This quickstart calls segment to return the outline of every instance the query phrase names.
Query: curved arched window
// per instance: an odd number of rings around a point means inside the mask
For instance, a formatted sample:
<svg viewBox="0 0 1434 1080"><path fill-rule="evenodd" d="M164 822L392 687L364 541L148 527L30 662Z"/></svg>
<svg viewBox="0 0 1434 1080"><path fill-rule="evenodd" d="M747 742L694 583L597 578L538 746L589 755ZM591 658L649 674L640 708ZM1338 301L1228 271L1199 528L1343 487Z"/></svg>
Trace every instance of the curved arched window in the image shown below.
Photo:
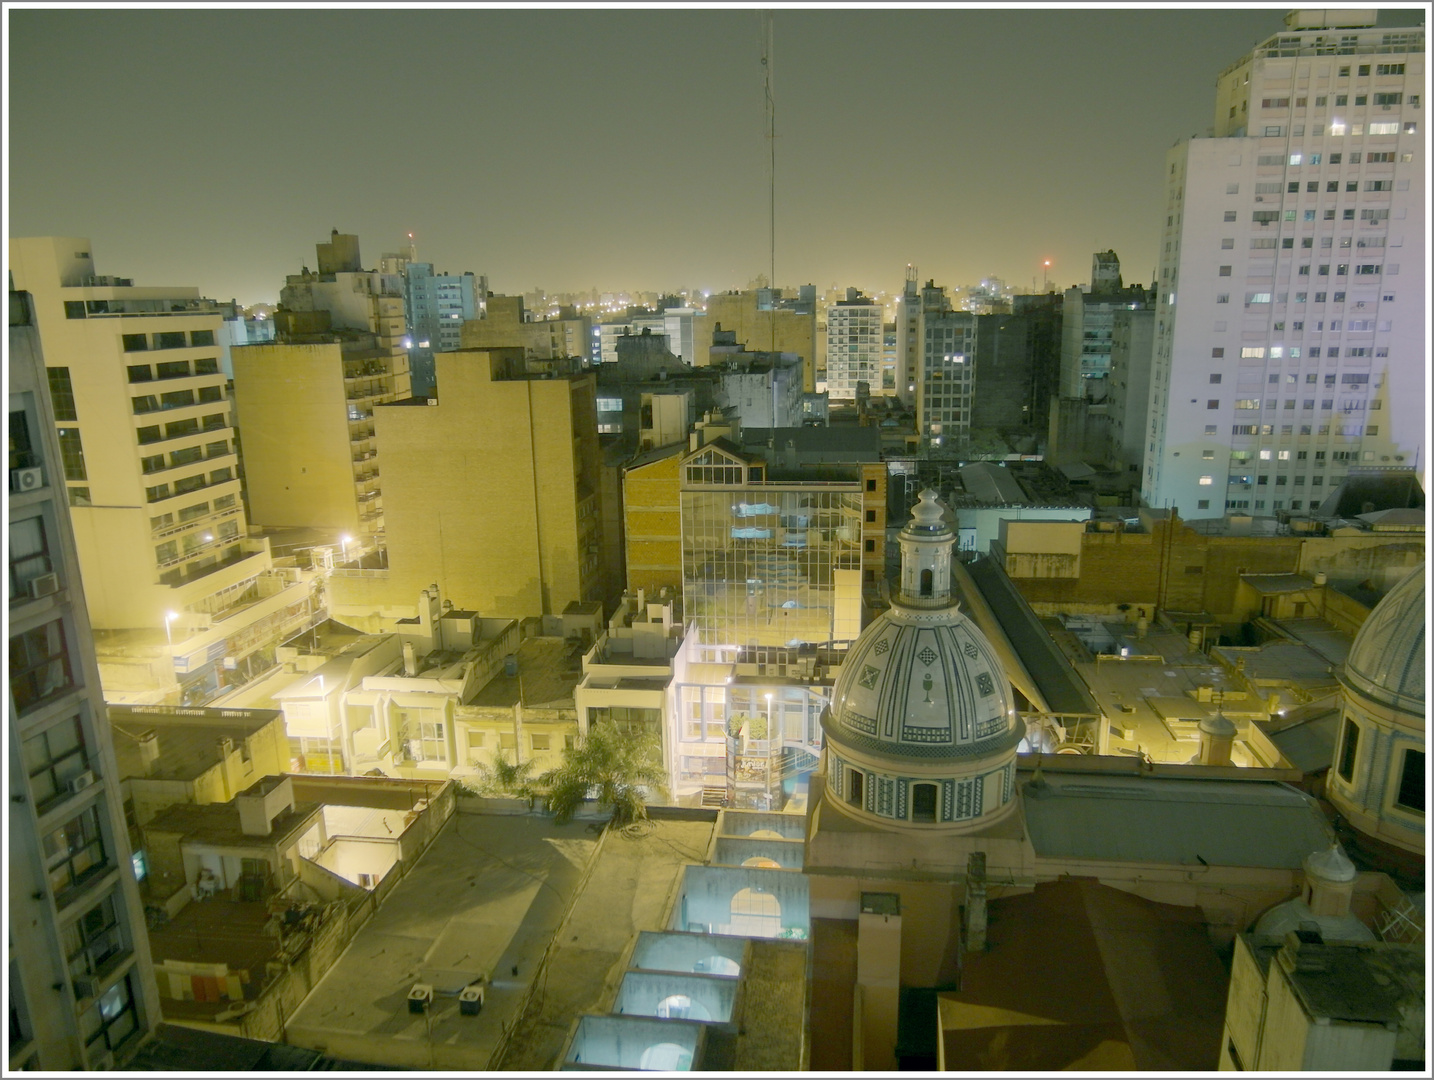
<svg viewBox="0 0 1434 1080"><path fill-rule="evenodd" d="M920 574L920 596L925 597L931 597L933 593L933 587L934 571L931 569L923 569Z"/></svg>

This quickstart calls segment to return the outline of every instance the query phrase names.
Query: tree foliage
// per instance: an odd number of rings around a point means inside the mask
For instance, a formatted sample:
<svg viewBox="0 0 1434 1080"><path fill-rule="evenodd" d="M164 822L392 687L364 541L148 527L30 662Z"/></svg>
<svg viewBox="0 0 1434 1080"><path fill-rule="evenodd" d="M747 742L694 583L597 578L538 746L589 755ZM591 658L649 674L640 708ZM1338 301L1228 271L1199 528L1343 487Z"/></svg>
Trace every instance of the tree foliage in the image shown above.
<svg viewBox="0 0 1434 1080"><path fill-rule="evenodd" d="M547 805L559 824L569 821L589 797L595 798L601 808L611 810L611 824L621 826L647 818L646 804L650 796L666 797L666 776L661 764L660 741L655 733L626 731L609 721L593 724L579 745L564 752L563 764L542 777L547 789Z"/></svg>
<svg viewBox="0 0 1434 1080"><path fill-rule="evenodd" d="M535 763L532 759L523 762L509 761L503 751L499 750L490 764L479 763L476 767L479 773L476 782L472 785L478 794L486 796L502 796L527 799L530 805L542 795L541 778L536 778L532 775Z"/></svg>

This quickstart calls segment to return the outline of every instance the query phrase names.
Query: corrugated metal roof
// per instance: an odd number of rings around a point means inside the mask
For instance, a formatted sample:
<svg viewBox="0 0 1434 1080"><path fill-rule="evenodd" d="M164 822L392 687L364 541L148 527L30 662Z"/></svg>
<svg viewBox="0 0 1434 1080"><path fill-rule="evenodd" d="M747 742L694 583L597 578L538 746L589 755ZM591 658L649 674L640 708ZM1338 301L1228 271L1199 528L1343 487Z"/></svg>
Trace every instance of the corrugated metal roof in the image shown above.
<svg viewBox="0 0 1434 1080"><path fill-rule="evenodd" d="M1277 782L1098 776L1045 775L1046 793L1038 798L1027 788L1023 800L1028 830L1038 857L1085 859L1184 865L1215 865L1298 869L1306 855L1329 846L1332 840L1328 825L1311 797Z"/></svg>

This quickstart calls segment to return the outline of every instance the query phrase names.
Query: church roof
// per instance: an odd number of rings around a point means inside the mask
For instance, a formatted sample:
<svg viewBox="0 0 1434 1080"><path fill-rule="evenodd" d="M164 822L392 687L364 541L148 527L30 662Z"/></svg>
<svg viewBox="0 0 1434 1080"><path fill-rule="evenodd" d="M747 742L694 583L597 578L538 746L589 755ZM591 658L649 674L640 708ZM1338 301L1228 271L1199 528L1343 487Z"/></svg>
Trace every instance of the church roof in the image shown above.
<svg viewBox="0 0 1434 1080"><path fill-rule="evenodd" d="M1395 586L1373 610L1357 634L1345 662L1344 677L1347 684L1360 693L1384 705L1423 716L1425 696L1425 572L1422 564Z"/></svg>

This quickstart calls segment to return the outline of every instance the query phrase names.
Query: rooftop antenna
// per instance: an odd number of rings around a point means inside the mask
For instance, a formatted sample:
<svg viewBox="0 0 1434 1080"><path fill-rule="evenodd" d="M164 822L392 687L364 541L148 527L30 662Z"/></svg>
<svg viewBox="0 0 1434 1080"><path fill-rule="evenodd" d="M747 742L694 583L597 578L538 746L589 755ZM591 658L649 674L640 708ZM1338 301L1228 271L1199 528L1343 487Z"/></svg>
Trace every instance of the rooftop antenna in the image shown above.
<svg viewBox="0 0 1434 1080"><path fill-rule="evenodd" d="M773 14L770 10L761 13L762 41L761 64L763 68L765 112L769 153L769 274L770 306L769 321L770 335L769 350L775 352L776 291L775 266L775 105L772 86L773 80L773 45L774 41Z"/></svg>

